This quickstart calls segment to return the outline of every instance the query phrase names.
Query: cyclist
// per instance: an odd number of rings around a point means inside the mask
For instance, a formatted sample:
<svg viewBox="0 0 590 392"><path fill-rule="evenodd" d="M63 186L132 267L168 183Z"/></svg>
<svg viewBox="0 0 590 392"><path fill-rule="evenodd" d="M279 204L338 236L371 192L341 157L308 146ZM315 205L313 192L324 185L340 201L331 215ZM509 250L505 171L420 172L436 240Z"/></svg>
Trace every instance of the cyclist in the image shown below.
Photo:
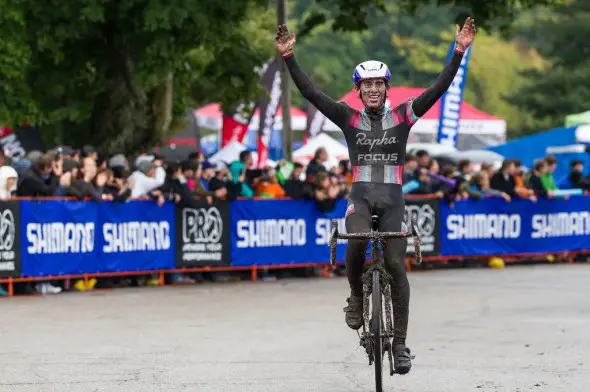
<svg viewBox="0 0 590 392"><path fill-rule="evenodd" d="M413 124L431 108L452 83L465 52L475 39L475 19L467 18L462 28L457 24L455 38L456 44L453 56L433 85L416 98L410 99L392 108L385 106L391 73L384 63L377 61L367 61L359 64L354 70L353 82L365 107L362 111L355 110L344 103L337 103L317 89L296 62L293 50L296 40L295 35L289 32L285 24L278 27L275 46L285 61L293 80L304 97L343 131L348 146L353 174L353 182L346 212L346 232L369 232L371 228L371 215L379 215L379 231L401 231L405 212L405 205L401 186L408 134ZM395 371L405 375L411 368L410 350L406 346L406 338L409 310L410 287L406 274L404 261L407 241L401 239L387 240L384 249L384 259L387 270L393 276L392 289L394 320L395 327L393 345ZM361 279L367 241L349 240L345 259L347 275L351 290L345 309L347 326L357 331L363 325L362 283Z"/></svg>

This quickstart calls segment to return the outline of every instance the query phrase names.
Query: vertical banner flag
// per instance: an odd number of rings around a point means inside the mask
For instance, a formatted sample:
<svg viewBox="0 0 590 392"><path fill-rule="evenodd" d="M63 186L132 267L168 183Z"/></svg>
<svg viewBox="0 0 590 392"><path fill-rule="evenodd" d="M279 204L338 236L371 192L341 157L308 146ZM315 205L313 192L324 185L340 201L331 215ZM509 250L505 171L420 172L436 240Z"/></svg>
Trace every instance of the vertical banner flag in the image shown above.
<svg viewBox="0 0 590 392"><path fill-rule="evenodd" d="M22 126L15 129L0 127L0 144L5 154L8 154L12 159L17 160L25 157L27 153L34 150L41 151L45 151L45 145L37 128L30 126Z"/></svg>
<svg viewBox="0 0 590 392"><path fill-rule="evenodd" d="M460 121L460 114L462 101L467 77L468 65L471 52L471 46L466 50L456 75L450 86L441 98L438 137L438 143L455 147L457 143ZM455 42L453 42L450 49L446 62L450 61L453 55L455 47Z"/></svg>
<svg viewBox="0 0 590 392"><path fill-rule="evenodd" d="M325 122L325 116L312 104L308 101L307 110L307 120L306 131L304 137L304 143L306 144L308 140L318 135L321 131Z"/></svg>
<svg viewBox="0 0 590 392"><path fill-rule="evenodd" d="M220 148L222 148L229 144L235 140L242 142L247 135L248 127L256 107L254 102L247 104L240 104L231 110L223 112L222 121L221 144Z"/></svg>
<svg viewBox="0 0 590 392"><path fill-rule="evenodd" d="M277 59L273 59L268 66L262 77L262 84L265 91L259 101L260 112L259 116L258 143L258 167L262 167L268 159L270 139L275 118L280 102L282 94L281 77L281 63Z"/></svg>

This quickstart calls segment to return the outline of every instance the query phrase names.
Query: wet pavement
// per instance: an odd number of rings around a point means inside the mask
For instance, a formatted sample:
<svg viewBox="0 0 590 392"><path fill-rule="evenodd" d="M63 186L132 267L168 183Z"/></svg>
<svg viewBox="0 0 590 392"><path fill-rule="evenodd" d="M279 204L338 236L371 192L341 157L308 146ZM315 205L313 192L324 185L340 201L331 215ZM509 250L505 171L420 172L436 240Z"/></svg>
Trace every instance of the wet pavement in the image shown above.
<svg viewBox="0 0 590 392"><path fill-rule="evenodd" d="M18 297L0 301L0 391L122 391L319 392L374 391L373 372L358 344L357 334L346 327L342 310L348 292L345 278L308 278L273 282L210 284L176 287L122 289L41 297ZM541 266L513 266L502 270L480 269L445 270L410 274L412 292L408 344L417 357L410 375L385 377L385 391L551 391L590 391L590 265L546 265Z"/></svg>

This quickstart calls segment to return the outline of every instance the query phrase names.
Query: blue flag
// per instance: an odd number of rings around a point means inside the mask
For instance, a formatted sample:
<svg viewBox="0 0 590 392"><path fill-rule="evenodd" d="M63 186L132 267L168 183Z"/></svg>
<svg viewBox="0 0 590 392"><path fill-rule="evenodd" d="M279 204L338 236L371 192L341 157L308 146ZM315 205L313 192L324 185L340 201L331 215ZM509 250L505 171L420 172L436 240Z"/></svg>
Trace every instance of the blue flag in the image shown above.
<svg viewBox="0 0 590 392"><path fill-rule="evenodd" d="M471 52L471 46L466 51L456 75L451 85L441 98L439 125L437 142L440 144L448 145L454 147L456 146L460 123L460 114L462 101L467 77L468 65ZM451 59L455 48L455 42L452 42L446 62L448 63Z"/></svg>

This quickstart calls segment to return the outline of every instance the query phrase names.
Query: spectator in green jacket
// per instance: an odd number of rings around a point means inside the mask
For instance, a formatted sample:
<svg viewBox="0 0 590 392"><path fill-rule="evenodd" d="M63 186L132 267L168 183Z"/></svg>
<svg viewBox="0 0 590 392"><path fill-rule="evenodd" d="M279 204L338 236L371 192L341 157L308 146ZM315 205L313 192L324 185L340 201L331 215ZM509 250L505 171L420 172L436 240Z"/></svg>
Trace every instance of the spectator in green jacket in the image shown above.
<svg viewBox="0 0 590 392"><path fill-rule="evenodd" d="M546 169L545 173L541 177L541 181L546 192L551 193L559 188L555 185L553 174L556 169L557 165L557 159L553 156L549 155L544 158L546 165Z"/></svg>

